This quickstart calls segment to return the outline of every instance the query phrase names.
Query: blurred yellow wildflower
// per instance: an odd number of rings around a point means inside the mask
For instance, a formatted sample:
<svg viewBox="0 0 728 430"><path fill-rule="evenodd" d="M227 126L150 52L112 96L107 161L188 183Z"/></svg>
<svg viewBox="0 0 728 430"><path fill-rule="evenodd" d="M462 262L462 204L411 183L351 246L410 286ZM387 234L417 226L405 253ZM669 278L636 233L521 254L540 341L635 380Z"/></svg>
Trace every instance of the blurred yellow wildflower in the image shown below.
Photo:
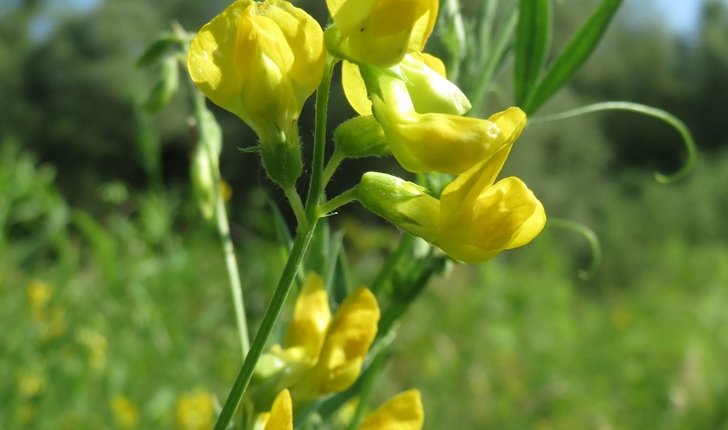
<svg viewBox="0 0 728 430"><path fill-rule="evenodd" d="M133 428L137 426L139 422L139 411L137 406L127 397L120 394L118 394L113 396L110 402L110 407L113 415L120 428Z"/></svg>
<svg viewBox="0 0 728 430"><path fill-rule="evenodd" d="M424 414L419 390L409 390L398 395L386 402L364 419L357 430L421 430L424 420ZM266 423L265 430L292 430L292 411L291 398L288 394L287 390L283 390L277 397L269 414L265 414L264 418Z"/></svg>
<svg viewBox="0 0 728 430"><path fill-rule="evenodd" d="M38 322L46 318L46 309L53 296L53 291L51 286L37 279L32 279L27 287L27 295L30 317L32 321Z"/></svg>
<svg viewBox="0 0 728 430"><path fill-rule="evenodd" d="M26 399L30 399L42 393L45 388L45 381L43 377L34 372L22 370L18 372L17 378L18 386L18 391L22 398Z"/></svg>
<svg viewBox="0 0 728 430"><path fill-rule="evenodd" d="M469 263L478 263L488 260L504 250L523 246L537 236L545 225L546 217L542 204L519 178L511 177L495 182L512 146L525 124L525 117L519 109L512 108L491 117L493 123L498 124L491 154L484 160L458 177L445 188L439 200L427 195L423 188L389 175L371 172L364 175L359 186L358 198L364 206L405 230L436 245L453 258Z"/></svg>
<svg viewBox="0 0 728 430"><path fill-rule="evenodd" d="M268 356L278 357L285 365L285 374L275 392L282 388L291 387L291 394L296 401L307 401L334 392L341 392L353 384L359 376L363 362L376 335L380 312L374 295L365 287L359 287L345 299L332 319L323 279L312 271L307 277L297 300L292 321L286 334L284 347L274 346Z"/></svg>
<svg viewBox="0 0 728 430"><path fill-rule="evenodd" d="M211 394L204 390L200 389L190 393L185 393L180 396L176 404L176 420L177 428L181 430L207 430L212 428L212 422L214 415L214 400Z"/></svg>
<svg viewBox="0 0 728 430"><path fill-rule="evenodd" d="M326 57L321 26L304 11L283 0L268 0L261 2L239 0L234 2L202 28L191 43L188 59L189 74L200 90L217 105L236 114L254 130L260 139L263 162L271 179L285 186L292 178L277 178L287 174L286 169L298 170L290 174L294 181L300 173L300 150L298 146L297 121L305 101L318 86L322 78Z"/></svg>
<svg viewBox="0 0 728 430"><path fill-rule="evenodd" d="M368 64L384 68L396 65L410 51L422 51L434 27L437 17L439 2L435 0L327 0L327 5L335 25L327 30L327 45L337 55L354 62Z"/></svg>

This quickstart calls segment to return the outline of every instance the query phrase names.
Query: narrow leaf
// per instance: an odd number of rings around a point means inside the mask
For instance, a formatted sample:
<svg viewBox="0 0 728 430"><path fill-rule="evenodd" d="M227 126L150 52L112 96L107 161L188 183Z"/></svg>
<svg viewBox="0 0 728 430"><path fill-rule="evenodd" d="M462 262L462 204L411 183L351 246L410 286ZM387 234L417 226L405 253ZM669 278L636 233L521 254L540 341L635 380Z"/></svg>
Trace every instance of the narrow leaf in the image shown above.
<svg viewBox="0 0 728 430"><path fill-rule="evenodd" d="M564 50L551 67L544 78L522 107L527 115L531 115L549 99L565 84L572 79L575 74L590 56L601 40L609 24L622 3L622 0L603 0L580 30L574 36Z"/></svg>
<svg viewBox="0 0 728 430"><path fill-rule="evenodd" d="M514 80L516 104L520 106L524 104L538 79L546 58L551 35L551 0L520 0L520 13L516 38Z"/></svg>

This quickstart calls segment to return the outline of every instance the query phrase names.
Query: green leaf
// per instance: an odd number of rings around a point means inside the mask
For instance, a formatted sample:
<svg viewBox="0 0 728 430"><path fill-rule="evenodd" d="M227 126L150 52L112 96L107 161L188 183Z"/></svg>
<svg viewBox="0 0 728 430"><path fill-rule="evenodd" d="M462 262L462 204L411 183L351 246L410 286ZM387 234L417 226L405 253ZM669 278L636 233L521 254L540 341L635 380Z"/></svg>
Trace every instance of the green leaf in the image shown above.
<svg viewBox="0 0 728 430"><path fill-rule="evenodd" d="M622 3L622 0L603 0L580 30L575 34L564 50L551 67L536 89L522 106L527 115L531 115L547 101L564 85L573 78L575 74L590 56L602 38L608 26Z"/></svg>
<svg viewBox="0 0 728 430"><path fill-rule="evenodd" d="M551 36L551 0L520 0L520 13L516 38L514 81L515 99L517 105L522 106L531 93L544 65Z"/></svg>
<svg viewBox="0 0 728 430"><path fill-rule="evenodd" d="M179 38L172 34L168 34L162 36L147 47L143 54L138 58L135 64L137 68L143 68L154 64L161 59L174 44L179 42Z"/></svg>

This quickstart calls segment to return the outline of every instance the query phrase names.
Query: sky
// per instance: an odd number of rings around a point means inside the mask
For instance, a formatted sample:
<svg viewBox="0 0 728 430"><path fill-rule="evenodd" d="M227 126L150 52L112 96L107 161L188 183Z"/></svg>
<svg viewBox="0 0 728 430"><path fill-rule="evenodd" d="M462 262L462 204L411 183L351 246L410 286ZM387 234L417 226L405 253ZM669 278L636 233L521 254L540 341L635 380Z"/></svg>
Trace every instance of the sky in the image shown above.
<svg viewBox="0 0 728 430"><path fill-rule="evenodd" d="M653 0L654 4L662 13L668 25L681 35L688 35L696 28L699 23L700 15L700 10L702 1L698 0ZM632 0L633 5L638 2L644 2L647 0Z"/></svg>

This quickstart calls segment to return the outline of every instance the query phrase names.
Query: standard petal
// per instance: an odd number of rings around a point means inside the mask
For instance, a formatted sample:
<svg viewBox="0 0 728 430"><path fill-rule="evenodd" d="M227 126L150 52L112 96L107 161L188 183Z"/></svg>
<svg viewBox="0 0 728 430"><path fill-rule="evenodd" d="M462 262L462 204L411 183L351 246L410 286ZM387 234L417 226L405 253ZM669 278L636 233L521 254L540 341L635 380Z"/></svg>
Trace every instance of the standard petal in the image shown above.
<svg viewBox="0 0 728 430"><path fill-rule="evenodd" d="M253 2L249 0L240 0L233 3L202 28L191 42L188 58L188 68L191 78L202 92L216 104L240 116L244 116L245 108L239 96L241 90L242 82L240 75L235 63L235 49L238 24L243 13Z"/></svg>
<svg viewBox="0 0 728 430"><path fill-rule="evenodd" d="M311 272L307 277L297 299L292 320L287 331L284 346L286 350L290 348L303 348L306 360L313 365L317 360L324 342L331 316L328 301L328 297L324 287L323 279L318 274Z"/></svg>
<svg viewBox="0 0 728 430"><path fill-rule="evenodd" d="M423 3L429 3L429 10L419 18L415 23L410 37L409 50L419 52L423 51L427 41L434 29L437 20L439 4L439 0L422 0Z"/></svg>

